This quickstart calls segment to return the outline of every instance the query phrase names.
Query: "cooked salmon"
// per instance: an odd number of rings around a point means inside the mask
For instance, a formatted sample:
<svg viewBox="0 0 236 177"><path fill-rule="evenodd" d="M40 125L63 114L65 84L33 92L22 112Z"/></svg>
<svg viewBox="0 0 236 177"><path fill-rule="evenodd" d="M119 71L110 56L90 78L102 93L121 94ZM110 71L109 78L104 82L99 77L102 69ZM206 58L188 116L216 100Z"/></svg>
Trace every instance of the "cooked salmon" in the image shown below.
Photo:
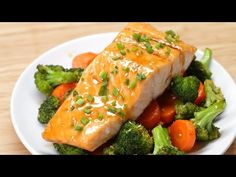
<svg viewBox="0 0 236 177"><path fill-rule="evenodd" d="M89 151L93 151L100 146L116 135L124 122L131 119L135 121L152 100L161 95L168 86L173 76L183 73L189 66L193 58L196 48L186 44L176 36L170 32L170 36L157 30L151 25L144 23L129 23L117 36L110 45L105 48L84 71L81 78L73 92L64 102L50 121L43 133L43 138L47 141L72 145Z"/></svg>

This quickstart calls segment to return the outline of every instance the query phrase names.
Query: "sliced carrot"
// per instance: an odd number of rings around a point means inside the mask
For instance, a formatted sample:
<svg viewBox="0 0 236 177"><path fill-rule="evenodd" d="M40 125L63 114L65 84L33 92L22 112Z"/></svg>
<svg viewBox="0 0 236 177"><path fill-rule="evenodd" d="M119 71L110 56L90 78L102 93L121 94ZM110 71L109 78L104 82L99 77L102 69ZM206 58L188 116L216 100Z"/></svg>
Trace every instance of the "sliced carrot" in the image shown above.
<svg viewBox="0 0 236 177"><path fill-rule="evenodd" d="M199 104L204 100L206 96L204 90L204 86L202 82L200 82L200 85L198 91L198 96L195 101L194 103L197 105L201 105Z"/></svg>
<svg viewBox="0 0 236 177"><path fill-rule="evenodd" d="M172 144L181 150L185 152L189 152L193 147L195 143L196 137L196 131L194 126L192 122L188 120L176 120L169 128L170 137L171 137Z"/></svg>
<svg viewBox="0 0 236 177"><path fill-rule="evenodd" d="M177 98L172 92L168 91L165 92L157 99L161 109L161 122L164 124L168 124L172 122L173 121L176 114L175 107L175 102Z"/></svg>
<svg viewBox="0 0 236 177"><path fill-rule="evenodd" d="M161 106L161 120L164 124L168 124L172 122L173 121L176 114L175 106L173 105L163 105L165 106Z"/></svg>
<svg viewBox="0 0 236 177"><path fill-rule="evenodd" d="M160 109L159 105L156 100L153 100L148 106L137 120L137 122L138 122L144 126L145 128L150 129L154 128L160 121Z"/></svg>
<svg viewBox="0 0 236 177"><path fill-rule="evenodd" d="M81 68L85 69L93 60L97 55L97 54L90 52L86 52L88 53L83 53L78 55L73 59L72 63L72 67L75 68Z"/></svg>
<svg viewBox="0 0 236 177"><path fill-rule="evenodd" d="M68 93L68 91L72 90L76 87L76 83L68 83L66 84L62 84L58 86L53 90L52 95L56 97L60 100L61 103L64 101L66 93Z"/></svg>

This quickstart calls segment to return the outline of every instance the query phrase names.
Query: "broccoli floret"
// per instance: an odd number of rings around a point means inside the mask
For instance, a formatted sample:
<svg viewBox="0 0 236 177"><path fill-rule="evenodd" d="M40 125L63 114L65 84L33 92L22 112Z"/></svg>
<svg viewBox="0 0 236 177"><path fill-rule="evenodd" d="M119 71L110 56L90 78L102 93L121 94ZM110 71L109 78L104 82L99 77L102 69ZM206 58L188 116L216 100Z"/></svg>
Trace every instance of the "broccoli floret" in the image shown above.
<svg viewBox="0 0 236 177"><path fill-rule="evenodd" d="M84 150L80 148L65 144L60 144L54 143L53 145L55 149L60 153L58 154L65 155L89 155L87 154L89 153Z"/></svg>
<svg viewBox="0 0 236 177"><path fill-rule="evenodd" d="M67 83L78 82L81 76L83 69L80 68L66 69L61 66L57 65L39 65L38 64L36 73L34 74L35 82L36 86L40 92L48 96L52 92L55 87L63 83Z"/></svg>
<svg viewBox="0 0 236 177"><path fill-rule="evenodd" d="M180 101L178 102L177 102L175 106L176 112L175 120L176 119L189 119L193 117L194 117L194 112L199 111L200 109L200 107L199 107L193 103L192 102L188 102L184 104Z"/></svg>
<svg viewBox="0 0 236 177"><path fill-rule="evenodd" d="M116 155L116 153L115 146L113 145L110 146L103 149L103 154L106 155Z"/></svg>
<svg viewBox="0 0 236 177"><path fill-rule="evenodd" d="M179 150L171 144L171 141L168 132L167 128L164 128L160 125L159 125L152 130L152 131L154 142L154 149L153 154L156 155L184 155L185 153Z"/></svg>
<svg viewBox="0 0 236 177"><path fill-rule="evenodd" d="M194 118L190 120L194 123L197 131L197 140L203 141L207 141L215 139L219 137L220 135L219 128L215 127L213 123L217 116L224 111L225 105L225 101L220 101L213 104L207 108L205 108L199 111L194 113Z"/></svg>
<svg viewBox="0 0 236 177"><path fill-rule="evenodd" d="M192 62L187 70L187 74L189 75L193 75L195 76L203 82L207 79L211 79L211 75L212 75L211 71L209 69L209 65L211 61L212 57L212 53L211 49L207 48L206 48L204 52L204 54L201 60L200 61L194 60Z"/></svg>
<svg viewBox="0 0 236 177"><path fill-rule="evenodd" d="M131 155L135 154L140 155L144 155L152 152L153 146L153 140L146 129L140 124L137 123L133 121L128 121L123 125L116 138L114 144L109 147L108 150L106 147L104 150L104 154L108 154L125 155Z"/></svg>
<svg viewBox="0 0 236 177"><path fill-rule="evenodd" d="M197 77L193 76L184 77L180 76L177 76L173 78L171 83L170 86L171 89L184 103L189 102L194 102L198 96L198 90L200 85L200 81Z"/></svg>
<svg viewBox="0 0 236 177"><path fill-rule="evenodd" d="M222 93L220 88L216 87L213 81L211 80L205 80L204 85L204 89L206 96L206 101L204 106L207 107L208 107L213 104L220 101L224 101L225 99Z"/></svg>
<svg viewBox="0 0 236 177"><path fill-rule="evenodd" d="M38 121L44 124L48 123L49 121L53 116L56 112L60 105L60 100L57 98L53 96L50 96L46 98L46 99L41 105L39 109L38 116Z"/></svg>

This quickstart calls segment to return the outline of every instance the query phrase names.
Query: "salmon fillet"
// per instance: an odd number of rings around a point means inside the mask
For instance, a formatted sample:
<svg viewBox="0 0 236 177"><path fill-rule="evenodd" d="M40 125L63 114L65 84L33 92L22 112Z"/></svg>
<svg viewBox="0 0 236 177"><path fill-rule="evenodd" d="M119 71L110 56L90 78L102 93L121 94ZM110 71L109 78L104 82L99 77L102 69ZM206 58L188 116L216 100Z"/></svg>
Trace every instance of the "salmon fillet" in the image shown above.
<svg viewBox="0 0 236 177"><path fill-rule="evenodd" d="M149 24L143 23L129 23L118 35L109 46L104 49L84 71L81 78L73 92L64 102L50 121L42 135L45 140L52 142L72 145L89 151L93 151L100 146L116 135L124 122L137 119L138 117L148 105L151 101L161 95L168 86L173 76L183 73L189 66L193 58L196 48L186 44L180 40L170 41L166 38L166 34L159 31Z"/></svg>

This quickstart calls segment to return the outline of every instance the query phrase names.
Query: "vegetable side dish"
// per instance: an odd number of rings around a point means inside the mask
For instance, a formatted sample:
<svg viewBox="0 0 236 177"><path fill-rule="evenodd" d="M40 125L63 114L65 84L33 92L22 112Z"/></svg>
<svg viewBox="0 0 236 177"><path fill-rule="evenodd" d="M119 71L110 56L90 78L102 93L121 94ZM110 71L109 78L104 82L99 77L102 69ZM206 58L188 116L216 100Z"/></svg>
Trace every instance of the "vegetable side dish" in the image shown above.
<svg viewBox="0 0 236 177"><path fill-rule="evenodd" d="M105 48L101 53L97 54L90 52L80 54L73 59L71 69L66 69L59 65L38 65L34 76L36 88L47 97L39 108L38 117L39 122L46 125L45 129L42 135L45 140L52 142L55 148L60 154L73 155L103 154L108 155L143 155L147 154L160 155L182 155L190 152L198 141L210 141L220 137L220 129L213 124L217 117L225 110L226 102L221 90L217 87L211 79L212 74L209 68L212 56L212 51L206 47L201 61L194 60L196 48L185 43L181 40L178 34L171 30L164 33L158 31L150 25L145 23L130 23L120 32L110 45Z"/></svg>

